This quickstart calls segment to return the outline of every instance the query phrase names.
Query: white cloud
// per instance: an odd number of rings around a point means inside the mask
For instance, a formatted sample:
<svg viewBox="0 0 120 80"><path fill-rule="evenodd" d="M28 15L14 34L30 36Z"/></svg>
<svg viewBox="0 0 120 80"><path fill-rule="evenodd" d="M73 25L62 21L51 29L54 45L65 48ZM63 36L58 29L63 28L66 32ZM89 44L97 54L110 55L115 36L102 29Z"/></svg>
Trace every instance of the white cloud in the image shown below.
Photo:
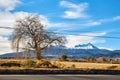
<svg viewBox="0 0 120 80"><path fill-rule="evenodd" d="M120 16L115 16L111 18L107 18L101 19L98 21L102 23L108 22L111 22L120 20Z"/></svg>
<svg viewBox="0 0 120 80"><path fill-rule="evenodd" d="M16 19L29 14L30 13L24 12L20 11L22 12L13 12L15 13L7 12L1 12L0 15L1 15L0 18L0 26L9 27L13 27Z"/></svg>
<svg viewBox="0 0 120 80"><path fill-rule="evenodd" d="M6 53L9 52L13 52L13 50L11 48L11 43L7 36L11 35L11 34L13 30L11 29L7 29L7 27L12 27L10 28L14 27L15 20L18 18L21 18L29 14L33 14L31 13L25 12L19 11L21 12L10 12L15 9L16 6L20 3L21 3L20 0L0 0L0 27L3 27L1 28L0 29L0 54ZM7 37L4 37L5 36Z"/></svg>
<svg viewBox="0 0 120 80"><path fill-rule="evenodd" d="M11 34L13 30L12 29L8 29L0 28L0 35L10 35Z"/></svg>
<svg viewBox="0 0 120 80"><path fill-rule="evenodd" d="M114 20L117 21L115 20L120 20L120 16L115 16L117 17L113 17L113 21Z"/></svg>
<svg viewBox="0 0 120 80"><path fill-rule="evenodd" d="M9 26L13 26L14 19L14 15L8 12L1 12L0 15L1 15L0 18L0 26L4 26L8 27Z"/></svg>
<svg viewBox="0 0 120 80"><path fill-rule="evenodd" d="M0 26L9 27L13 27L14 25L15 19L17 18L25 15L29 13L25 12L20 11L22 12L12 12L14 13L10 12L16 8L17 5L18 7L18 4L22 3L21 0L0 0Z"/></svg>
<svg viewBox="0 0 120 80"><path fill-rule="evenodd" d="M67 47L72 48L76 45L81 44L85 44L90 42L91 43L95 43L93 44L98 43L103 43L106 41L103 39L97 39L96 36L102 36L106 34L106 32L102 32L100 33L87 33L76 35L68 35L67 37L68 43L66 45Z"/></svg>
<svg viewBox="0 0 120 80"><path fill-rule="evenodd" d="M61 1L60 3L60 7L61 6L68 8L70 10L65 11L63 16L61 17L66 18L72 19L81 18L85 18L89 17L85 12L86 8L88 7L88 3L83 3L75 4L71 2L65 1Z"/></svg>
<svg viewBox="0 0 120 80"><path fill-rule="evenodd" d="M6 36L11 35L12 31L11 29L7 29L7 27L13 27L15 19L18 13L17 12L13 13L9 12L13 10L14 10L16 6L20 3L20 0L0 0L0 27L3 27L1 28L0 29L0 54L9 53L7 52L12 52L11 45L10 41L9 41L8 37L2 37L6 35Z"/></svg>
<svg viewBox="0 0 120 80"><path fill-rule="evenodd" d="M101 25L101 22L97 21L89 21L81 25L84 26L94 26Z"/></svg>
<svg viewBox="0 0 120 80"><path fill-rule="evenodd" d="M0 36L0 54L9 53L9 52L13 52L14 51L10 48L11 46L11 44L9 40L5 37Z"/></svg>
<svg viewBox="0 0 120 80"><path fill-rule="evenodd" d="M6 11L4 12L14 10L15 7L20 3L21 3L20 0L0 0L0 11Z"/></svg>
<svg viewBox="0 0 120 80"><path fill-rule="evenodd" d="M64 32L68 31L66 32L72 31L76 31L77 30L78 32L78 29L83 29L89 27L93 27L99 25L101 25L101 22L97 21L90 21L82 23L74 22L69 23L71 22L63 22L59 23L61 22L57 23L53 23L48 21L48 27L46 28L51 29L51 28L54 29L55 27L55 31L58 32Z"/></svg>

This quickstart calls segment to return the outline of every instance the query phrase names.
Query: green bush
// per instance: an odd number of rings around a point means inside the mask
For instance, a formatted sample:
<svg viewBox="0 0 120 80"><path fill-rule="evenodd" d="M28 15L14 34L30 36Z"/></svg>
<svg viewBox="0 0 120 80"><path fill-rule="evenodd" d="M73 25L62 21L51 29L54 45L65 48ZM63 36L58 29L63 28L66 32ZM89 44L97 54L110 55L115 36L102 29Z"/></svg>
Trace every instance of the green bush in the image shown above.
<svg viewBox="0 0 120 80"><path fill-rule="evenodd" d="M5 67L10 67L14 66L19 67L21 66L21 64L16 62L7 62L0 64L0 66Z"/></svg>
<svg viewBox="0 0 120 80"><path fill-rule="evenodd" d="M33 60L24 60L26 61L22 62L22 66L25 67L35 67L36 66L36 62Z"/></svg>

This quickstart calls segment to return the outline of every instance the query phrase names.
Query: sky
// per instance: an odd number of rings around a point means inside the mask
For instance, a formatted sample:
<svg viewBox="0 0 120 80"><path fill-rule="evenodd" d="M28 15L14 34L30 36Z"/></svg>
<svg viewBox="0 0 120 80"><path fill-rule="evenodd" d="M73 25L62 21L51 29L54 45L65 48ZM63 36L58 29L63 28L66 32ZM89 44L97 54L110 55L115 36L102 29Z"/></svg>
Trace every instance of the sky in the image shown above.
<svg viewBox="0 0 120 80"><path fill-rule="evenodd" d="M98 48L103 49L116 50L120 50L120 4L120 0L0 0L0 54L9 53L15 51L11 49L11 44L10 37L13 31L14 30L10 29L10 28L14 27L15 23L15 20L28 15L31 14L38 14L43 23L47 25L46 28L48 30L53 31L61 35L65 36L68 41L65 45L70 48L72 48L76 45L80 44L84 44L91 43L98 47Z"/></svg>

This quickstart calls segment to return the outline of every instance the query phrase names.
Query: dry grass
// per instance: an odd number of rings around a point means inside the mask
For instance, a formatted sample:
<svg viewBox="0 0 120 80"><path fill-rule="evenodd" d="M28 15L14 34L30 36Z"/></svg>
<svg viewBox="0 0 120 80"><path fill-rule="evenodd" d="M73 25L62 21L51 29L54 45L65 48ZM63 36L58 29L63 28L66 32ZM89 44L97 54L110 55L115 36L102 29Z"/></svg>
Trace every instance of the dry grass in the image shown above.
<svg viewBox="0 0 120 80"><path fill-rule="evenodd" d="M61 61L50 61L55 64L60 64L65 65L66 68L71 68L82 69L86 70L91 69L106 70L120 70L120 64L116 64L104 63L94 63L80 62L75 62Z"/></svg>
<svg viewBox="0 0 120 80"><path fill-rule="evenodd" d="M74 62L62 61L52 60L48 60L53 64L59 66L58 70L59 69L71 69L86 70L94 69L101 70L120 70L120 64L116 64L104 63L94 63L80 62ZM20 59L0 59L0 64L6 62L15 62L22 63L26 60ZM0 67L0 69L14 69L19 70L17 69L21 70L19 69L26 69L22 67L9 67L11 68L5 67ZM46 70L49 68L31 68L33 69L37 69L38 70L42 69ZM48 69L53 69L53 70L56 68L50 68Z"/></svg>

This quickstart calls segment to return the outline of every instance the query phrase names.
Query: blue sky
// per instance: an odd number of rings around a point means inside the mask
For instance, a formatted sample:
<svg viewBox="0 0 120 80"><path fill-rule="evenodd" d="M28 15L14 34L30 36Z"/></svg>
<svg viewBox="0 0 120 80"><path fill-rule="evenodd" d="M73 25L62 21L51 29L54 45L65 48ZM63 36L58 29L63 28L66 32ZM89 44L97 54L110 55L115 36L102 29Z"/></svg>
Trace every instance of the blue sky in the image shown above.
<svg viewBox="0 0 120 80"><path fill-rule="evenodd" d="M71 48L78 44L83 44L91 42L92 43L98 47L100 48L111 49L120 49L120 39L112 38L105 38L95 37L98 36L102 36L115 37L119 38L120 36L120 0L0 0L0 26L7 27L13 27L14 25L15 20L18 18L20 18L30 14L36 14L40 15L41 18L43 23L48 25L47 26L46 29L50 30L65 36L68 40L68 42L66 45L66 46ZM0 47L1 53L12 52L11 48L10 47L10 43L9 36L11 35L12 31L11 29L0 28L0 45L3 45L1 46Z"/></svg>

